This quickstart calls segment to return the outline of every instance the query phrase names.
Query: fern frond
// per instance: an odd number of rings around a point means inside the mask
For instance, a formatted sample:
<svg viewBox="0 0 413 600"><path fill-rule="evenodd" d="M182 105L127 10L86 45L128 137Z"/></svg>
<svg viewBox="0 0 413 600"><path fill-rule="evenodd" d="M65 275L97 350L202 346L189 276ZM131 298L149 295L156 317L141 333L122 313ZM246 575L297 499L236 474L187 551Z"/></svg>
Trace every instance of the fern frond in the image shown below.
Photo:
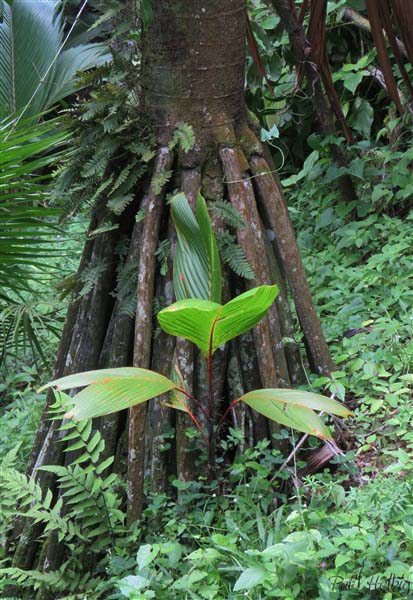
<svg viewBox="0 0 413 600"><path fill-rule="evenodd" d="M132 168L132 167L131 163L124 168L122 170L119 174L112 187L109 194L111 196L127 178Z"/></svg>
<svg viewBox="0 0 413 600"><path fill-rule="evenodd" d="M129 261L119 266L117 274L117 284L115 294L116 298L124 298L128 296L132 293L134 294L136 290L137 281L138 275L138 261Z"/></svg>
<svg viewBox="0 0 413 600"><path fill-rule="evenodd" d="M107 202L107 206L111 212L119 216L132 201L134 197L132 193L124 195L118 195L113 197Z"/></svg>
<svg viewBox="0 0 413 600"><path fill-rule="evenodd" d="M177 125L172 140L169 142L168 147L171 150L177 146L181 148L184 152L188 152L195 144L195 135L192 126L182 122Z"/></svg>
<svg viewBox="0 0 413 600"><path fill-rule="evenodd" d="M91 292L99 280L100 276L105 272L108 266L107 261L103 260L98 264L86 267L80 275L80 279L83 284L83 286L79 293L80 297L84 296Z"/></svg>
<svg viewBox="0 0 413 600"><path fill-rule="evenodd" d="M152 180L152 188L155 195L159 195L166 184L171 178L173 173L171 170L165 170L163 171L159 171L156 176Z"/></svg>
<svg viewBox="0 0 413 600"><path fill-rule="evenodd" d="M155 257L156 255L160 264L160 273L163 277L167 274L168 268L168 259L170 255L170 242L167 238L159 243L157 250L155 252Z"/></svg>
<svg viewBox="0 0 413 600"><path fill-rule="evenodd" d="M226 201L222 200L216 200L212 205L212 211L216 216L224 221L228 225L236 229L245 229L245 224L239 211L230 203Z"/></svg>
<svg viewBox="0 0 413 600"><path fill-rule="evenodd" d="M242 249L236 242L236 237L228 232L224 232L217 235L217 240L218 246L222 260L238 275L246 279L251 280L255 278L255 275L251 267L248 262Z"/></svg>
<svg viewBox="0 0 413 600"><path fill-rule="evenodd" d="M136 213L135 220L137 223L145 219L146 215L146 209L142 208Z"/></svg>

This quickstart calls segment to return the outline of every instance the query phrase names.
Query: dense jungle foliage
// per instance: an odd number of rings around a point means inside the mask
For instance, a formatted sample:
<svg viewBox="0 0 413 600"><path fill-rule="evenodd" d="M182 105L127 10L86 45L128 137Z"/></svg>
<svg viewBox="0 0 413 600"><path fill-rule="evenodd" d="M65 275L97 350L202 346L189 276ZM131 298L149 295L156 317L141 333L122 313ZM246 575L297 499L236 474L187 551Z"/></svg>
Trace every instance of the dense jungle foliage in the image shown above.
<svg viewBox="0 0 413 600"><path fill-rule="evenodd" d="M79 299L94 289L105 264L83 272L78 282L76 272L84 241L118 228L118 218L133 201L134 184L148 172L154 157L154 133L139 114L140 82L136 74L140 59L141 30L149 26L152 16L151 0L125 2L110 0L33 2L35 9L26 13L25 1L0 1L0 482L0 598L120 599L288 599L413 598L413 145L412 46L413 11L409 1L375 3L367 0L287 1L314 48L325 48L310 58L317 78L312 82L297 58L276 0L248 0L249 38L245 83L247 104L262 141L267 143L285 194L311 291L336 370L329 375L316 375L304 360L305 383L300 389L326 395L345 404L353 416L328 421L341 452L312 469L311 458L321 441L287 427L274 435L298 448L289 456L264 439L251 447L237 428L229 425L217 448L218 476L205 477L206 448L195 456L199 477L190 482L171 475L169 493L154 493L149 487L142 518L131 526L126 523L126 484L122 475L108 471L115 458L107 455L102 436L90 420L66 420L61 436L75 456L71 464L42 466L60 482L59 492L44 489L26 471L47 393L35 391L53 378L53 366L69 300L74 289ZM42 524L41 543L55 534L64 547L64 560L56 569L48 568L42 555L34 568L24 569L14 564L15 532L25 520ZM236 276L249 281L254 276L235 235L241 216L224 200L213 209L228 227L216 236L223 266ZM126 314L135 315L136 273L126 267L116 272L117 292ZM320 121L314 101L315 86L321 86L334 123L329 133ZM191 127L184 124L176 130L172 145L184 151L194 143ZM98 229L87 231L93 207L102 202L110 210ZM156 251L161 276L166 274L170 250L167 239ZM387 21L377 6L387 6L396 40L387 32L383 47L377 41ZM186 432L189 450L199 446L200 431L190 426ZM164 452L173 448L174 431L164 431ZM63 415L58 393L48 419ZM343 177L351 181L354 197L343 195ZM125 258L128 250L120 239L117 253ZM165 298L155 298L157 313L165 306ZM304 338L298 332L292 341L304 348ZM325 27L315 20L326 8ZM168 172L162 172L159 187L168 180ZM159 335L159 323L154 319L153 335ZM138 212L136 222L145 220L145 212ZM331 69L332 95L326 62ZM32 63L40 65L34 77Z"/></svg>

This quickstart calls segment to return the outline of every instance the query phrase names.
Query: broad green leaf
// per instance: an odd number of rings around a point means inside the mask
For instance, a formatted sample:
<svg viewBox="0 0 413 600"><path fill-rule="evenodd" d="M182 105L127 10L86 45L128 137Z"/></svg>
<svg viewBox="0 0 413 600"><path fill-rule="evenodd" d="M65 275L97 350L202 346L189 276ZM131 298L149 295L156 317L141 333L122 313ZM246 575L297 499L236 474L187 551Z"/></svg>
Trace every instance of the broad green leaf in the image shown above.
<svg viewBox="0 0 413 600"><path fill-rule="evenodd" d="M222 286L221 277L221 267L216 238L212 226L205 200L202 195L198 192L197 198L196 215L200 230L201 237L203 245L207 254L209 267L208 269L210 292L210 299L214 302L220 303Z"/></svg>
<svg viewBox="0 0 413 600"><path fill-rule="evenodd" d="M325 439L332 439L331 434L321 419L312 409L341 416L348 416L352 414L348 409L336 401L318 394L303 391L279 388L281 389L262 389L249 392L238 399L244 402L256 411L275 421L303 432Z"/></svg>
<svg viewBox="0 0 413 600"><path fill-rule="evenodd" d="M263 286L257 287L242 294L232 300L222 307L214 329L213 344L213 351L226 342L240 335L255 326L266 314L269 308L274 301L278 293L278 286Z"/></svg>
<svg viewBox="0 0 413 600"><path fill-rule="evenodd" d="M139 376L139 372L143 371L145 375L146 371L147 370L130 367L124 367L120 368L114 368L90 371L78 373L60 378L50 382L41 387L38 391L39 392L51 387L55 387L58 391L83 387L93 384L108 381L114 378L131 378Z"/></svg>
<svg viewBox="0 0 413 600"><path fill-rule="evenodd" d="M324 439L332 440L332 435L319 416L315 412L310 409L301 407L287 405L277 400L272 401L266 400L262 401L255 398L249 398L248 400L242 399L257 412L274 421L280 424L317 437Z"/></svg>
<svg viewBox="0 0 413 600"><path fill-rule="evenodd" d="M249 392L242 397L243 401L247 397L255 397L261 399L276 400L285 403L305 408L308 408L343 417L351 416L352 412L339 402L323 395L294 389L275 388L273 389L262 389Z"/></svg>
<svg viewBox="0 0 413 600"><path fill-rule="evenodd" d="M142 576L138 575L129 575L121 579L117 584L118 588L122 595L127 598L137 598L138 590L142 590L150 584L150 580Z"/></svg>
<svg viewBox="0 0 413 600"><path fill-rule="evenodd" d="M258 585L264 581L267 575L266 569L260 566L254 566L243 571L235 583L233 591L249 590Z"/></svg>
<svg viewBox="0 0 413 600"><path fill-rule="evenodd" d="M138 404L176 388L175 383L160 374L145 369L131 368L121 368L87 372L62 378L48 384L43 389L53 386L60 390L88 386L71 399L72 406L67 416L80 420L101 416L122 410Z"/></svg>
<svg viewBox="0 0 413 600"><path fill-rule="evenodd" d="M196 218L192 211L184 193L179 193L171 200L171 212L175 225L178 237L173 266L173 277L175 294L178 300L196 298L221 302L221 268L215 236L211 224L205 201L199 193L197 199Z"/></svg>
<svg viewBox="0 0 413 600"><path fill-rule="evenodd" d="M158 317L161 327L169 334L188 339L197 345L206 356L211 346L212 354L219 347L226 342L249 330L261 320L274 300L278 292L277 286L261 286L240 295L223 306L206 300L189 299L180 301L160 311Z"/></svg>
<svg viewBox="0 0 413 600"><path fill-rule="evenodd" d="M15 0L12 4L2 3L2 18L0 22L0 104L12 113L20 110L27 105L26 116L33 116L75 91L77 72L95 67L110 59L104 44L85 44L61 50L64 34L65 24L59 1L55 0L33 2L22 0Z"/></svg>
<svg viewBox="0 0 413 600"><path fill-rule="evenodd" d="M218 304L207 300L191 299L179 301L167 307L158 313L158 319L161 326L165 332L178 337L182 337L189 340L197 345L206 356L208 354L211 331L215 320L222 306Z"/></svg>
<svg viewBox="0 0 413 600"><path fill-rule="evenodd" d="M140 547L137 553L136 559L138 566L139 570L143 569L154 560L159 553L160 549L159 544L152 544L154 545L147 544L140 546Z"/></svg>

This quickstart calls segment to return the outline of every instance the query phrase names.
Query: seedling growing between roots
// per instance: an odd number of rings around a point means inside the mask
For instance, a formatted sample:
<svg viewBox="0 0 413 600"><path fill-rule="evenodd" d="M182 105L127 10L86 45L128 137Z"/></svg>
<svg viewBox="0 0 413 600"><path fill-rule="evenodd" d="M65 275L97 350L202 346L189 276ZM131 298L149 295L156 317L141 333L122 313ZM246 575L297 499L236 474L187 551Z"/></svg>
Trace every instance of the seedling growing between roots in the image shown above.
<svg viewBox="0 0 413 600"><path fill-rule="evenodd" d="M275 388L254 390L242 395L231 403L222 416L218 427L214 428L213 419L212 356L218 348L255 326L265 315L278 294L277 286L260 286L241 294L224 305L220 304L221 292L221 270L216 242L204 199L199 193L195 218L184 195L179 193L171 202L171 208L178 235L178 242L174 260L174 285L177 302L160 311L158 315L159 324L166 333L189 340L197 346L205 357L208 367L208 398L194 398L185 388L184 384L177 378L178 382L151 370L129 367L91 371L67 376L49 383L40 389L52 387L61 392L76 388L85 388L72 397L66 396L67 403L71 406L65 417L80 420L102 416L138 405L170 391L171 397L168 405L189 414L209 449L214 443L222 423L233 407L240 402L244 402L257 412L278 423L325 440L332 440L332 435L317 412L345 417L351 415L350 411L337 401L319 394L299 390ZM204 429L194 415L193 402L201 406L209 424L208 431Z"/></svg>

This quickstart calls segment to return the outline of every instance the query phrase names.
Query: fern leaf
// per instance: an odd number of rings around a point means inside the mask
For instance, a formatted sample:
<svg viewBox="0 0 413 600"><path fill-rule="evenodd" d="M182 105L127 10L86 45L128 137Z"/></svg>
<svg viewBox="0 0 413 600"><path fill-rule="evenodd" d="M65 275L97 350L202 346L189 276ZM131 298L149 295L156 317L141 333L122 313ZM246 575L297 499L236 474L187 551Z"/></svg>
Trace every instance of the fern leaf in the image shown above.
<svg viewBox="0 0 413 600"><path fill-rule="evenodd" d="M212 211L216 216L224 221L228 225L236 229L245 229L245 224L239 211L230 203L226 201L222 200L216 200L212 205Z"/></svg>
<svg viewBox="0 0 413 600"><path fill-rule="evenodd" d="M107 203L107 205L111 212L119 216L132 201L134 197L132 193L124 195L118 195L111 198Z"/></svg>
<svg viewBox="0 0 413 600"><path fill-rule="evenodd" d="M136 213L135 220L138 223L143 220L145 219L146 213L146 209L142 208Z"/></svg>
<svg viewBox="0 0 413 600"><path fill-rule="evenodd" d="M171 178L173 174L171 170L164 170L159 172L152 180L151 184L153 191L155 195L159 195L166 184Z"/></svg>
<svg viewBox="0 0 413 600"><path fill-rule="evenodd" d="M191 125L182 122L177 125L177 127L175 130L174 135L171 141L169 142L168 147L171 150L177 146L183 150L184 152L188 152L195 144L195 136L194 131Z"/></svg>
<svg viewBox="0 0 413 600"><path fill-rule="evenodd" d="M217 235L217 242L222 260L238 275L246 279L251 280L255 278L255 274L249 264L241 247L235 242L235 236L226 232Z"/></svg>
<svg viewBox="0 0 413 600"><path fill-rule="evenodd" d="M170 242L168 239L164 239L159 245L155 253L155 257L156 255L160 264L160 272L163 277L167 274L168 266L168 260L170 253Z"/></svg>

